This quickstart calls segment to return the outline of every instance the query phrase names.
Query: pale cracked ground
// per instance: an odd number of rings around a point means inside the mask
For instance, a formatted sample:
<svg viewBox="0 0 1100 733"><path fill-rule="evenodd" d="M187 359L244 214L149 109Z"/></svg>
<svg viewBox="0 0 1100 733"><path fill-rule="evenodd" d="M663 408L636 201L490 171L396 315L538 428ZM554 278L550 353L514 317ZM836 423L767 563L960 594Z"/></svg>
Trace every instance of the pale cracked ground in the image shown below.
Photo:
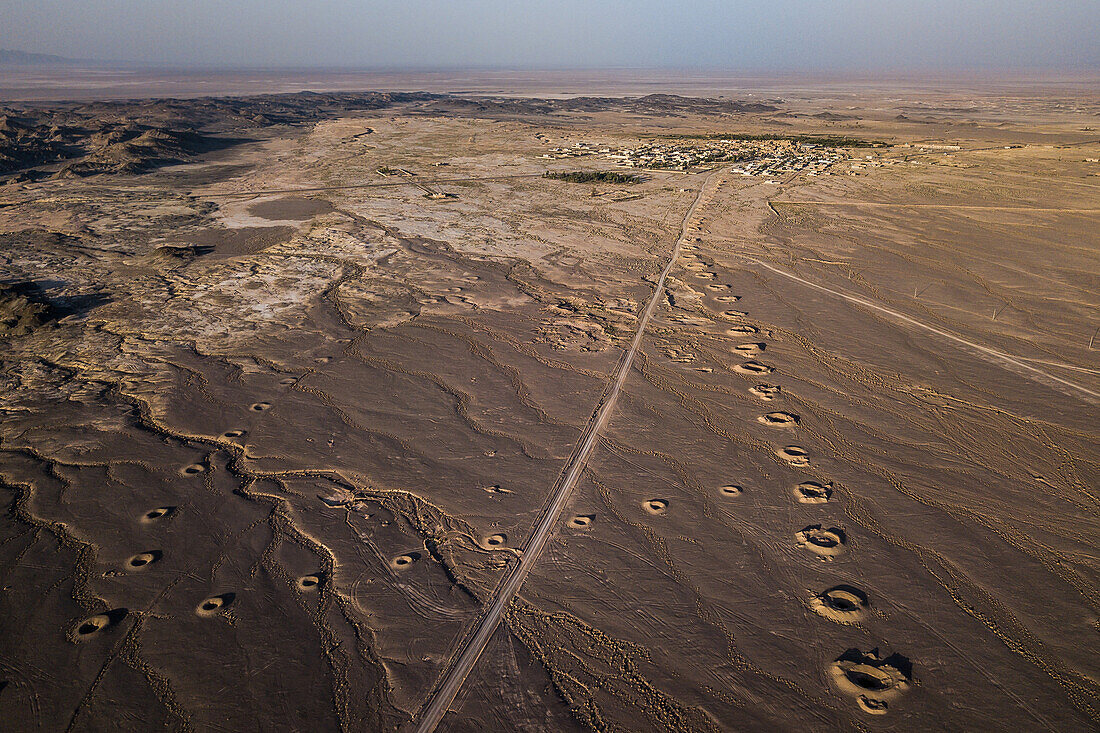
<svg viewBox="0 0 1100 733"><path fill-rule="evenodd" d="M700 186L711 181L616 410L548 547L441 726L445 730L1087 729L1098 725L1100 345L1089 340L1100 325L1097 142L1084 144L1078 118L1014 102L1012 125L998 106L989 123L948 129L963 151L872 150L891 164L769 183L728 172L656 173L629 191L539 179L547 144L628 141L651 123L599 115L581 124L369 116L325 122L153 175L8 187L0 213L2 232L39 228L68 235L6 245L4 278L60 281L57 287L100 296L94 307L4 346L0 468L10 509L1 520L0 709L13 730L386 730L410 721L526 536L599 399ZM376 172L388 164L430 179L485 179L427 186L458 198L431 200L412 184L290 193L282 190L401 182ZM920 139L914 127L878 121L859 134L900 142ZM714 130L718 121L679 119L658 124ZM202 244L192 259L157 247ZM565 169L598 165L585 159L553 163Z"/></svg>

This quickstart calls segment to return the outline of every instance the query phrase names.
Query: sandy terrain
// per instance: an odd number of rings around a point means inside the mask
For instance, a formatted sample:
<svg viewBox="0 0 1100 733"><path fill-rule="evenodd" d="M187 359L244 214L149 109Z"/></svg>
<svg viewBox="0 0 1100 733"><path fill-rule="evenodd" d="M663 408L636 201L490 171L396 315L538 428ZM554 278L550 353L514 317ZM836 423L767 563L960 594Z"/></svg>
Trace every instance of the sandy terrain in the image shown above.
<svg viewBox="0 0 1100 733"><path fill-rule="evenodd" d="M1086 730L1100 725L1100 668L1093 643L1100 628L1100 235L1100 98L1076 87L917 92L853 85L772 95L765 111L739 111L730 103L658 100L551 107L520 101L418 98L340 113L337 101L295 123L296 101L268 121L209 122L207 143L121 173L45 161L0 185L0 485L0 713L13 730L431 730L501 730ZM702 133L838 134L885 144L840 148L827 171L742 176L731 163L644 172L641 183L578 183L542 177L543 172L614 169L602 155L541 157L581 142L610 151L656 138L694 146ZM12 105L13 120L45 113Z"/></svg>

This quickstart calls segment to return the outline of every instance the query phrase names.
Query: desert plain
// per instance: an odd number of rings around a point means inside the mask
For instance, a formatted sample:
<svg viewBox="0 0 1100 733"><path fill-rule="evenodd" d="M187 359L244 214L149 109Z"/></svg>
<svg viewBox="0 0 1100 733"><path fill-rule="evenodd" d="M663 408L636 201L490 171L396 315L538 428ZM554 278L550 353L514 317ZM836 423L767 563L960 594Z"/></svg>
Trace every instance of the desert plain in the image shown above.
<svg viewBox="0 0 1100 733"><path fill-rule="evenodd" d="M872 85L716 87L708 93L541 94L348 91L115 101L11 101L0 104L0 501L0 717L6 730L423 730L434 709L444 731L1091 730L1100 724L1100 105L1095 85L1027 85L924 88Z"/></svg>

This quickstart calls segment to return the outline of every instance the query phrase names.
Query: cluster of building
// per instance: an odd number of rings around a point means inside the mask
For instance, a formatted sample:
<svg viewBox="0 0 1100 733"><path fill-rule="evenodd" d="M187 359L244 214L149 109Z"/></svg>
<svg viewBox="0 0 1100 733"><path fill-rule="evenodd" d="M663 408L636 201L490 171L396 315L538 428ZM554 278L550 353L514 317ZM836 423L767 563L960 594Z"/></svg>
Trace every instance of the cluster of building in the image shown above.
<svg viewBox="0 0 1100 733"><path fill-rule="evenodd" d="M694 167L745 159L748 153L727 141L709 141L704 143L694 144L660 143L648 143L606 153L604 157L614 160L627 167L659 169L688 170Z"/></svg>
<svg viewBox="0 0 1100 733"><path fill-rule="evenodd" d="M883 167L884 166L896 165L899 161L895 159L878 158L867 154L863 159L854 159L847 167L847 173L850 175L860 175L859 171L866 169Z"/></svg>
<svg viewBox="0 0 1100 733"><path fill-rule="evenodd" d="M779 176L794 173L803 173L809 176L815 176L824 173L835 164L848 159L847 155L834 149L823 148L813 145L803 145L791 150L770 152L731 169L732 173L739 173L746 176Z"/></svg>
<svg viewBox="0 0 1100 733"><path fill-rule="evenodd" d="M812 175L822 173L839 161L846 160L848 156L838 150L789 140L714 139L710 140L666 142L650 142L623 148L603 147L584 142L552 149L540 157L554 159L593 156L600 156L628 168L676 170L686 170L722 163L736 162L733 172L749 176L763 176L802 172Z"/></svg>
<svg viewBox="0 0 1100 733"><path fill-rule="evenodd" d="M612 148L606 147L598 148L586 142L578 142L571 146L557 147L538 157L548 159L559 159L588 156L600 153L608 153L612 152Z"/></svg>

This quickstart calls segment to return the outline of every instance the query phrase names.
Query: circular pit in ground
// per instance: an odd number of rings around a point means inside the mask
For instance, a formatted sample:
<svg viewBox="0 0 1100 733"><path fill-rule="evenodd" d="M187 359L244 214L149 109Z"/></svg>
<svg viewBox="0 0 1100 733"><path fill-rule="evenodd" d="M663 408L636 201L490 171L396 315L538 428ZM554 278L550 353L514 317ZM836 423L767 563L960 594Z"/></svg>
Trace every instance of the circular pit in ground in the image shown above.
<svg viewBox="0 0 1100 733"><path fill-rule="evenodd" d="M197 615L205 617L213 616L223 612L226 608L232 604L235 598L235 593L228 592L209 597L200 602L195 611Z"/></svg>
<svg viewBox="0 0 1100 733"><path fill-rule="evenodd" d="M752 342L736 345L732 350L745 357L750 358L758 355L766 350L766 344L761 342Z"/></svg>
<svg viewBox="0 0 1100 733"><path fill-rule="evenodd" d="M855 698L860 709L869 714L878 715L885 714L889 708L889 703L904 694L911 685L910 673L911 665L907 659L896 654L884 659L875 651L866 654L856 649L850 649L830 665L829 674L837 688L842 692Z"/></svg>
<svg viewBox="0 0 1100 733"><path fill-rule="evenodd" d="M298 579L297 584L300 589L306 591L311 591L316 589L322 584L322 576L319 572L313 574L305 575Z"/></svg>
<svg viewBox="0 0 1100 733"><path fill-rule="evenodd" d="M774 400L781 392L781 388L775 385L763 384L758 384L750 388L749 392L760 399L766 401Z"/></svg>
<svg viewBox="0 0 1100 733"><path fill-rule="evenodd" d="M134 570L142 569L158 561L163 556L160 550L151 550L149 551L137 554L129 558L126 562L126 566Z"/></svg>
<svg viewBox="0 0 1100 733"><path fill-rule="evenodd" d="M175 511L175 507L171 506L164 506L155 508L145 513L142 517L142 521L147 522L153 522L163 518L169 515Z"/></svg>
<svg viewBox="0 0 1100 733"><path fill-rule="evenodd" d="M800 419L798 415L792 413L779 411L764 414L758 417L758 421L766 425L773 427L785 427L795 425L799 423Z"/></svg>
<svg viewBox="0 0 1100 733"><path fill-rule="evenodd" d="M849 585L837 585L813 596L810 602L811 609L820 615L836 622L844 624L856 624L869 614L869 598L862 590Z"/></svg>
<svg viewBox="0 0 1100 733"><path fill-rule="evenodd" d="M421 557L419 553L415 552L411 552L397 556L391 561L391 566L397 569L401 569L406 568L417 562Z"/></svg>
<svg viewBox="0 0 1100 733"><path fill-rule="evenodd" d="M124 608L118 608L91 616L77 623L71 630L70 637L73 641L83 641L118 623L128 615L128 610Z"/></svg>
<svg viewBox="0 0 1100 733"><path fill-rule="evenodd" d="M771 366L752 360L734 366L733 370L739 373L751 375L758 375L770 373L775 370Z"/></svg>
<svg viewBox="0 0 1100 733"><path fill-rule="evenodd" d="M808 481L798 484L794 489L794 494L799 503L810 504L818 504L828 502L832 496L833 490L831 485L827 485L814 481Z"/></svg>
<svg viewBox="0 0 1100 733"><path fill-rule="evenodd" d="M838 528L825 528L820 525L809 525L795 535L796 540L800 546L825 559L831 559L845 552L846 538L844 531Z"/></svg>
<svg viewBox="0 0 1100 733"><path fill-rule="evenodd" d="M776 455L788 463L793 466L805 466L809 465L808 452L803 446L790 445L775 450Z"/></svg>

